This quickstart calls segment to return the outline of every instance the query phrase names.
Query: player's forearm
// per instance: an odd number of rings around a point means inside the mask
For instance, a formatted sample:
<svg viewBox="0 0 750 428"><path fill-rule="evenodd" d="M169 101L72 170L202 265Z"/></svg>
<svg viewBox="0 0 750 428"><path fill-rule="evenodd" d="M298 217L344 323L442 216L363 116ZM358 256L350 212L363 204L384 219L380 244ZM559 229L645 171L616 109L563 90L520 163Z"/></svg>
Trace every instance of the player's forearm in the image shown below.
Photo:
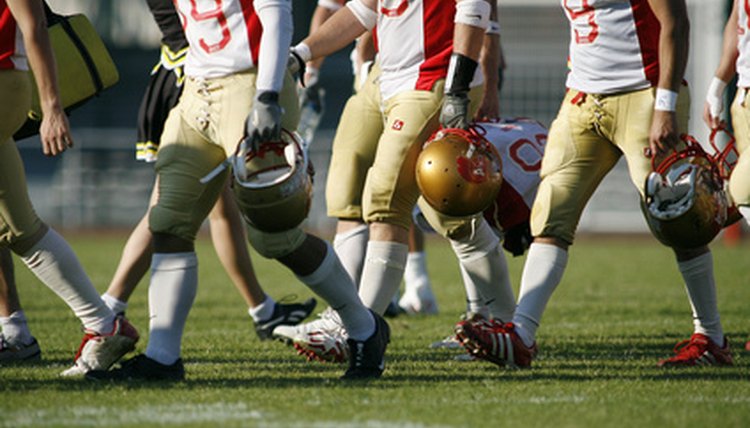
<svg viewBox="0 0 750 428"><path fill-rule="evenodd" d="M293 28L290 3L267 0L260 1L256 0L255 5L257 14L263 27L272 30L263 32L260 43L259 63L256 87L258 92L270 91L279 92L283 85L283 80L287 62L288 52L292 37Z"/></svg>
<svg viewBox="0 0 750 428"><path fill-rule="evenodd" d="M737 8L733 7L732 13L725 27L724 32L722 54L720 62L715 72L715 76L724 82L728 82L736 75L736 63L739 55L738 46L738 17Z"/></svg>
<svg viewBox="0 0 750 428"><path fill-rule="evenodd" d="M336 11L329 8L318 5L315 10L313 16L311 20L309 34L315 33L327 20L333 16ZM325 59L324 55L309 62L308 63L308 68L320 69Z"/></svg>
<svg viewBox="0 0 750 428"><path fill-rule="evenodd" d="M485 34L480 57L480 63L485 80L486 89L495 91L498 89L499 77L498 72L500 65L500 36L493 34Z"/></svg>
<svg viewBox="0 0 750 428"><path fill-rule="evenodd" d="M659 44L659 76L658 87L679 93L679 88L683 79L687 63L689 47L689 23L684 0L665 0L657 3L661 3L660 7L654 9L661 26Z"/></svg>
<svg viewBox="0 0 750 428"><path fill-rule="evenodd" d="M327 56L345 47L351 43L359 36L364 33L367 29L353 13L349 7L344 7L339 10L329 19L324 22L317 30L302 41L300 45L305 44L309 50L309 57L303 57L304 60L310 61Z"/></svg>
<svg viewBox="0 0 750 428"><path fill-rule="evenodd" d="M7 3L22 33L29 63L33 71L43 113L49 112L51 108L62 108L59 96L56 67L50 42L42 5L40 1L30 1L9 0Z"/></svg>

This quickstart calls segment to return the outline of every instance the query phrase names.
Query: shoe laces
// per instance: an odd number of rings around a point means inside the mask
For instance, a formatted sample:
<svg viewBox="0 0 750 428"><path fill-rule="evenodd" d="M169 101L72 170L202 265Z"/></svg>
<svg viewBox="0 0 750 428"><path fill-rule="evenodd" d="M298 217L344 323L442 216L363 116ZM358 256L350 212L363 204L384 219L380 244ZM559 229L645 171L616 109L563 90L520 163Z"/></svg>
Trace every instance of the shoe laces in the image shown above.
<svg viewBox="0 0 750 428"><path fill-rule="evenodd" d="M681 341L675 345L674 352L679 358L690 359L698 358L707 350L709 342L707 338L701 337L694 334L690 339Z"/></svg>

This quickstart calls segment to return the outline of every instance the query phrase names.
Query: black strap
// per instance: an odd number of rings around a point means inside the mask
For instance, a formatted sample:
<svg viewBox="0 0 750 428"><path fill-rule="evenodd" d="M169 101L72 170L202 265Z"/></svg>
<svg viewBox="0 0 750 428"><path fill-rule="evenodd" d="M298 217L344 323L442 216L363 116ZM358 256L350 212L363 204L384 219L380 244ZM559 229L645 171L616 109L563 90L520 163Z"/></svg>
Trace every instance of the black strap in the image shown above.
<svg viewBox="0 0 750 428"><path fill-rule="evenodd" d="M102 80L95 63L88 50L83 42L68 21L68 17L58 14L51 10L51 9L45 0L44 2L45 16L47 20L47 25L50 26L56 24L60 24L62 29L64 30L79 52L85 63L96 89L96 93L101 92L104 88Z"/></svg>

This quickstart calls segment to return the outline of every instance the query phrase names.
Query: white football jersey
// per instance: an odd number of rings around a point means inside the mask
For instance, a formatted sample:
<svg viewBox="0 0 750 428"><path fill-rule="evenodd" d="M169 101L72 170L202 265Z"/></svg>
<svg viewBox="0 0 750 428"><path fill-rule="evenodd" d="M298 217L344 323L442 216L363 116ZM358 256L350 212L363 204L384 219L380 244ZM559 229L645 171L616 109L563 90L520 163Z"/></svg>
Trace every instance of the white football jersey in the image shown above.
<svg viewBox="0 0 750 428"><path fill-rule="evenodd" d="M736 63L736 70L738 74L738 87L750 87L750 0L735 0L735 5L738 9L738 44L739 56Z"/></svg>
<svg viewBox="0 0 750 428"><path fill-rule="evenodd" d="M523 118L516 118L497 121L476 123L486 131L485 138L492 143L499 152L502 162L503 183L494 205L485 211L485 216L491 224L504 230L529 220L530 210L539 185L541 164L547 139L548 132L545 127L535 120Z"/></svg>
<svg viewBox="0 0 750 428"><path fill-rule="evenodd" d="M0 69L28 70L29 69L22 35L20 29L10 11L5 0L0 0Z"/></svg>
<svg viewBox="0 0 750 428"><path fill-rule="evenodd" d="M656 86L659 74L658 47L660 24L650 7L647 0L561 0L562 6L570 22L570 45L569 50L570 72L567 79L567 87L588 93L599 94L608 94L631 91Z"/></svg>
<svg viewBox="0 0 750 428"><path fill-rule="evenodd" d="M374 34L378 51L381 70L380 85L382 99L385 100L403 91L416 90L431 90L435 82L446 77L453 46L453 34L455 11L455 0L379 0L378 5L378 19ZM471 87L484 83L478 66Z"/></svg>
<svg viewBox="0 0 750 428"><path fill-rule="evenodd" d="M186 60L185 75L193 77L212 78L224 76L252 68L257 65L262 28L251 1L225 0L221 2L202 0L175 0L176 5L190 46Z"/></svg>

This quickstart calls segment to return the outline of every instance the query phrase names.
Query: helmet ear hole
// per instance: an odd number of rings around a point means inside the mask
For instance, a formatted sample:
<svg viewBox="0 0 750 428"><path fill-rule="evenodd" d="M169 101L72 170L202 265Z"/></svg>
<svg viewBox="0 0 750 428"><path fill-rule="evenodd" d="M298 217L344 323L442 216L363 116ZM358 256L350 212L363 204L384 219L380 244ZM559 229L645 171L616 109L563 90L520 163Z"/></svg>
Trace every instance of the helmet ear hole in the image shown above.
<svg viewBox="0 0 750 428"><path fill-rule="evenodd" d="M502 167L500 157L493 145L476 132L454 129L446 129L438 132L426 143L417 160L416 179L421 193L430 206L444 215L460 217L476 214L484 210L494 202L502 183Z"/></svg>

